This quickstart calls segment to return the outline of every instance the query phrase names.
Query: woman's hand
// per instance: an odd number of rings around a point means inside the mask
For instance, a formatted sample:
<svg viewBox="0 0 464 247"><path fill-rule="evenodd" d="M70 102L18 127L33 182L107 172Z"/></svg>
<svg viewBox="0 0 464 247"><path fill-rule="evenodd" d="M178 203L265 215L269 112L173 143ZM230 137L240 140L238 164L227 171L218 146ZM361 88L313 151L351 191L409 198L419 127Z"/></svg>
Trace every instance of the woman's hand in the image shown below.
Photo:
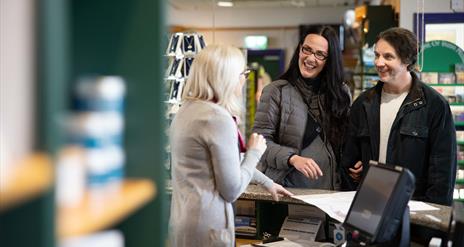
<svg viewBox="0 0 464 247"><path fill-rule="evenodd" d="M261 135L256 133L253 133L250 137L247 144L247 149L256 149L262 153L266 150L266 146L267 147L265 138Z"/></svg>
<svg viewBox="0 0 464 247"><path fill-rule="evenodd" d="M359 182L359 181L361 178L361 173L363 169L363 166L361 161L358 161L354 166L354 168L349 168L350 173L349 174L349 175L354 181Z"/></svg>
<svg viewBox="0 0 464 247"><path fill-rule="evenodd" d="M289 160L290 165L294 166L294 167L304 175L309 178L314 179L318 179L319 176L323 176L323 174L320 168L316 162L313 159L309 158L302 157L297 155L293 155Z"/></svg>
<svg viewBox="0 0 464 247"><path fill-rule="evenodd" d="M272 196L275 201L279 201L279 198L285 196L292 196L294 195L279 184L275 183L273 183L273 184L270 188L266 188L268 191Z"/></svg>

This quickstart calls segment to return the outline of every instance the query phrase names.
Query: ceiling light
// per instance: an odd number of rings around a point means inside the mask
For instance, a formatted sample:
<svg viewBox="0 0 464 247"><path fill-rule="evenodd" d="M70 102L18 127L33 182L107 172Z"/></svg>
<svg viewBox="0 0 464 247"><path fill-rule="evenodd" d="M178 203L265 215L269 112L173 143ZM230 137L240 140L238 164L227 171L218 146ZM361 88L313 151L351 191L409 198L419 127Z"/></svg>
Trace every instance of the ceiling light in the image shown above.
<svg viewBox="0 0 464 247"><path fill-rule="evenodd" d="M218 1L217 4L219 7L233 7L234 5L235 4L231 1Z"/></svg>

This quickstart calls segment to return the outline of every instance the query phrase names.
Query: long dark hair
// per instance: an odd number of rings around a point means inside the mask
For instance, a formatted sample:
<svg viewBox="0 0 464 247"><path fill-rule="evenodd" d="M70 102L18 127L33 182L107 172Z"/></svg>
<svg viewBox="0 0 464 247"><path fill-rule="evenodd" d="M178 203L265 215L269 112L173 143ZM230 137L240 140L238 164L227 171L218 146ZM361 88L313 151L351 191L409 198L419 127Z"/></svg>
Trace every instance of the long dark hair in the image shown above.
<svg viewBox="0 0 464 247"><path fill-rule="evenodd" d="M323 110L323 121L322 125L332 145L336 148L340 148L344 138L343 138L347 125L348 114L351 100L347 90L343 88L344 76L343 65L339 40L335 31L330 26L310 26L301 37L292 57L289 67L285 73L280 76L280 79L284 79L291 83L300 80L304 80L300 72L299 65L299 59L300 47L304 42L307 35L312 34L316 34L325 38L328 42L329 47L328 54L324 67L318 76L321 80L319 93L324 95Z"/></svg>

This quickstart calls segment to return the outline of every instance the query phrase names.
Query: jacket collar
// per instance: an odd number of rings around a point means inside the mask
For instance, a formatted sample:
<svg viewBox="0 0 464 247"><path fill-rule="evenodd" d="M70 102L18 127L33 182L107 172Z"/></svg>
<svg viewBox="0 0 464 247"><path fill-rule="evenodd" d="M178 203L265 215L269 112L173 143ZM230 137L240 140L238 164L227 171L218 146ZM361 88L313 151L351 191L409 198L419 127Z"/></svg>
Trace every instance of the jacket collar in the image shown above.
<svg viewBox="0 0 464 247"><path fill-rule="evenodd" d="M412 81L410 91L402 105L404 105L417 101L424 101L420 104L425 104L425 100L424 93L422 88L424 84L424 83L420 81L416 74L414 72L410 72L412 79ZM380 104L380 100L382 89L384 84L382 81L378 81L376 85L373 89L374 90L369 91L367 97L368 101L372 104L376 101Z"/></svg>

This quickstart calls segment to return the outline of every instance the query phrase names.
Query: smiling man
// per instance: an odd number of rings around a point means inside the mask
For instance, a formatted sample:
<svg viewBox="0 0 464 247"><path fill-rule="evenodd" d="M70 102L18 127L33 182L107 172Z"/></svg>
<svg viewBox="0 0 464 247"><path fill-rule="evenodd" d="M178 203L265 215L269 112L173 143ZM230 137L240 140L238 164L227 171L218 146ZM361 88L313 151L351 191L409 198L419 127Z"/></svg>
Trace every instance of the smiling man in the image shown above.
<svg viewBox="0 0 464 247"><path fill-rule="evenodd" d="M452 203L452 196L456 174L456 134L452 114L448 103L441 95L418 79L414 71L417 59L417 40L414 34L408 30L401 28L391 28L379 34L375 46L375 67L380 78L376 86L362 93L353 104L351 112L349 129L343 153L342 166L349 171L354 186L360 180L363 168L368 164L369 160L375 160L384 163L402 166L411 170L416 177L416 187L413 199L448 205Z"/></svg>

